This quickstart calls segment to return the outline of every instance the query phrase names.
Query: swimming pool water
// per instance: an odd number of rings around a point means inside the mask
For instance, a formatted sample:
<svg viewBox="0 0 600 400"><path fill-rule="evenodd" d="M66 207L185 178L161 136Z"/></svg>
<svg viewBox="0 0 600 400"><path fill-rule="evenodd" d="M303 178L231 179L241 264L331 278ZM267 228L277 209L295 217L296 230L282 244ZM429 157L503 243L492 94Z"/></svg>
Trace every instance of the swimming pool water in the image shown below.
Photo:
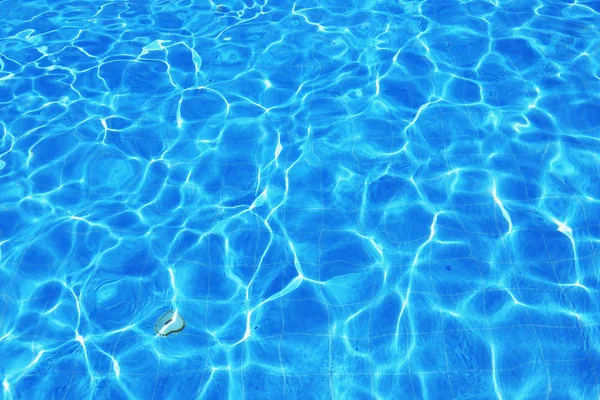
<svg viewBox="0 0 600 400"><path fill-rule="evenodd" d="M0 375L3 399L599 399L600 351L599 313L600 225L600 3L592 0L385 0L299 0L171 1L1 0L0 5Z"/></svg>

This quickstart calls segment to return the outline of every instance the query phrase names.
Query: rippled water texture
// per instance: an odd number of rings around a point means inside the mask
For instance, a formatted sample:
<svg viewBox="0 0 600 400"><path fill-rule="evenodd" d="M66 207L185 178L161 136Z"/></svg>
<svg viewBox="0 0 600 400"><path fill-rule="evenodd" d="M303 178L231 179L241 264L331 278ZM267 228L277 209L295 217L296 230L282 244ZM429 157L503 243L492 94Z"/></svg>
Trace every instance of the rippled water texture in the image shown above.
<svg viewBox="0 0 600 400"><path fill-rule="evenodd" d="M600 356L599 305L600 181L600 3L592 0L429 0L420 2L351 0L243 1L29 1L5 0L0 1L0 375L3 399L593 399L599 397Z"/></svg>

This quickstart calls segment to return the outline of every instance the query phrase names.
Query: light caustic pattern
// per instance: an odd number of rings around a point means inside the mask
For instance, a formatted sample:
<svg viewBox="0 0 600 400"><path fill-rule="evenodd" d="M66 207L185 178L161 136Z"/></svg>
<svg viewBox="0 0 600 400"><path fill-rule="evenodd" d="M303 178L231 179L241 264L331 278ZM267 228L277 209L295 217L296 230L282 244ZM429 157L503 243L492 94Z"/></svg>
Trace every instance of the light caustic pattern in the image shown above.
<svg viewBox="0 0 600 400"><path fill-rule="evenodd" d="M600 5L593 0L353 1L331 0L253 1L28 1L0 0L0 380L4 399L590 399L599 397L600 349L598 289L600 190L598 181L600 141ZM165 338L155 333L154 322L169 309L185 318L186 328Z"/></svg>

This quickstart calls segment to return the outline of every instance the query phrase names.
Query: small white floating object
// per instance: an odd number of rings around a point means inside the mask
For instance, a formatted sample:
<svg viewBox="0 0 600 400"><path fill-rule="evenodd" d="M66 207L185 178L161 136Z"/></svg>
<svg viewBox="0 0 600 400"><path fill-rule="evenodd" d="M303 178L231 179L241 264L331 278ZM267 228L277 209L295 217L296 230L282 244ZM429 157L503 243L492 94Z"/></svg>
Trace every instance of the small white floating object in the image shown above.
<svg viewBox="0 0 600 400"><path fill-rule="evenodd" d="M177 311L169 310L162 314L159 318L155 324L155 330L158 335L162 336L166 336L172 333L178 332L182 330L185 326L185 322L181 316Z"/></svg>

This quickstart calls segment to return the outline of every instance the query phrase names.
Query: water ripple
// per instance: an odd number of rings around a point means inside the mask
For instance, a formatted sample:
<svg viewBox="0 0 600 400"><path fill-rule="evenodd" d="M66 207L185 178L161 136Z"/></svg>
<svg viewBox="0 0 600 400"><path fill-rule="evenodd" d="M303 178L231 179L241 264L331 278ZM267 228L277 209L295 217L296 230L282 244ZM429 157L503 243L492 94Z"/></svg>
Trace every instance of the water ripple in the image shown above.
<svg viewBox="0 0 600 400"><path fill-rule="evenodd" d="M588 399L599 397L598 295L599 191L600 113L600 8L596 1L520 0L425 1L325 0L280 1L228 0L219 4L189 0L139 2L72 0L2 1L0 7L0 351L4 360L0 367L4 399L88 398L169 399L335 398Z"/></svg>

